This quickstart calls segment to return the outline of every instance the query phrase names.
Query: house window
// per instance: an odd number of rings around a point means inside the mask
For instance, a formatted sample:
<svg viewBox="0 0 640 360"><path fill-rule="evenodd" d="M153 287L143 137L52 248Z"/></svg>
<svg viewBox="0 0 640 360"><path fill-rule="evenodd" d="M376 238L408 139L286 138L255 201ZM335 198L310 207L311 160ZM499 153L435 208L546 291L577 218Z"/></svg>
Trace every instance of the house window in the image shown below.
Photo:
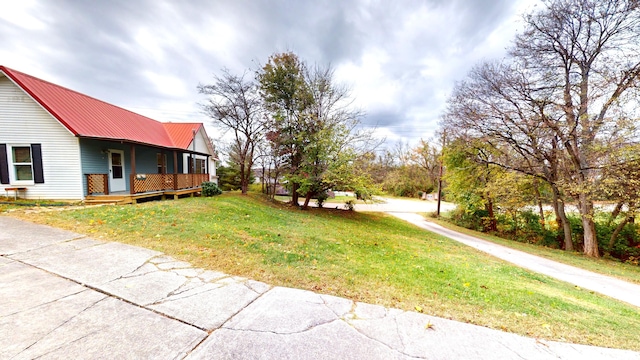
<svg viewBox="0 0 640 360"><path fill-rule="evenodd" d="M31 146L16 146L12 148L12 164L14 172L14 179L17 181L33 181L33 170L31 152Z"/></svg>
<svg viewBox="0 0 640 360"><path fill-rule="evenodd" d="M206 172L206 164L204 159L202 159L196 158L195 171L196 174L205 174Z"/></svg>
<svg viewBox="0 0 640 360"><path fill-rule="evenodd" d="M167 172L167 154L157 153L157 173L160 174L166 174Z"/></svg>
<svg viewBox="0 0 640 360"><path fill-rule="evenodd" d="M117 152L111 152L111 158L112 178L115 179L122 179L123 177L123 171L122 154Z"/></svg>
<svg viewBox="0 0 640 360"><path fill-rule="evenodd" d="M183 154L184 157L183 168L184 173L207 174L207 157L200 155L193 155L193 157L189 154Z"/></svg>
<svg viewBox="0 0 640 360"><path fill-rule="evenodd" d="M0 184L6 184L27 185L44 183L44 174L42 160L42 149L41 144L14 144L0 144Z"/></svg>

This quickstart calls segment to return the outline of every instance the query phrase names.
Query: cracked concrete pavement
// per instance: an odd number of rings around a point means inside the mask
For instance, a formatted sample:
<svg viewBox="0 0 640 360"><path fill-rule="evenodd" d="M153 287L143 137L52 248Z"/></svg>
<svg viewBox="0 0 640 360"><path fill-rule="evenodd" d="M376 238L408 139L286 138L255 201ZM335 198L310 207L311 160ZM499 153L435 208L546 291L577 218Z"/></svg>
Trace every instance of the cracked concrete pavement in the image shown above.
<svg viewBox="0 0 640 360"><path fill-rule="evenodd" d="M155 251L123 244L96 240L71 232L0 216L0 351L0 359L114 358L195 359L511 359L640 359L640 353L635 352L539 340L413 312L401 311L302 290L271 286L261 282L196 268Z"/></svg>

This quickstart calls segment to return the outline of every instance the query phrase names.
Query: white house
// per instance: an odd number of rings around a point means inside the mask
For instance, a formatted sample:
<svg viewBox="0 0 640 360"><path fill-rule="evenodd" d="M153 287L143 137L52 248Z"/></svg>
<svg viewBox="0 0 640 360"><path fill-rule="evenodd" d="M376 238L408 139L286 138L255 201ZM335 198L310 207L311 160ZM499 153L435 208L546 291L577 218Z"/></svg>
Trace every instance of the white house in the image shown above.
<svg viewBox="0 0 640 360"><path fill-rule="evenodd" d="M134 200L142 197L190 194L198 192L203 181L216 181L214 150L202 123L163 123L6 67L0 65L0 193L18 192L26 198L41 199L103 200L107 197Z"/></svg>

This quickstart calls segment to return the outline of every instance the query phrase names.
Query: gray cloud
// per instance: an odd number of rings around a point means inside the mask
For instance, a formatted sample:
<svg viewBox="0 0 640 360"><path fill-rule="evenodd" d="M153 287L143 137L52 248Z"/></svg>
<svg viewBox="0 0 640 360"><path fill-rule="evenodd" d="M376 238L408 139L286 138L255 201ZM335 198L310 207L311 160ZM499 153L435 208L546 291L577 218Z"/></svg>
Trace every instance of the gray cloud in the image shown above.
<svg viewBox="0 0 640 360"><path fill-rule="evenodd" d="M178 110L164 109L166 117L203 120L195 105L200 99L196 90L197 83L210 81L212 74L225 67L237 72L256 68L274 52L291 50L310 63L331 64L336 68L345 65L360 67L374 54L374 60L379 60L380 74L362 75L382 91L391 84L398 87L386 105L364 110L367 114L362 125L383 127L396 136L413 141L436 128L445 95L455 79L460 79L486 50L486 39L498 26L511 18L518 2L510 0L436 0L386 2L376 0L314 1L193 0L189 1L131 0L92 1L72 0L40 1L28 13L40 22L32 27L24 20L9 21L19 13L0 15L0 34L3 44L0 56L13 62L2 64L27 72L37 68L36 75L117 105L149 110L168 104L188 104ZM359 77L353 85L355 91L364 79ZM170 79L178 79L180 84L172 83Z"/></svg>

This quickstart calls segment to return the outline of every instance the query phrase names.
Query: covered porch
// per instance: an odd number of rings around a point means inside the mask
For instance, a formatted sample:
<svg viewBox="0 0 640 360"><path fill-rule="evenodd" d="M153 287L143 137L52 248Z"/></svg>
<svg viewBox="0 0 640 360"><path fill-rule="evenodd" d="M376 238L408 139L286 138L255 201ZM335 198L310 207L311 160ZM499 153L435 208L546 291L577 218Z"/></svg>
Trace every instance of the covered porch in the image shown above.
<svg viewBox="0 0 640 360"><path fill-rule="evenodd" d="M164 199L168 197L178 198L186 195L193 196L201 192L201 184L211 179L208 170L208 154L190 150L176 150L129 143L130 144L91 140L83 140L82 144L85 193L85 202L90 204L103 203L135 203L139 200L153 198Z"/></svg>
<svg viewBox="0 0 640 360"><path fill-rule="evenodd" d="M201 183L209 180L209 174L132 174L129 176L131 187L131 191L122 191L110 192L109 187L108 174L86 174L87 180L87 195L85 201L87 203L117 203L121 204L136 203L138 200L157 197L164 199L171 197L176 200L181 196L187 195L192 196L201 192Z"/></svg>

